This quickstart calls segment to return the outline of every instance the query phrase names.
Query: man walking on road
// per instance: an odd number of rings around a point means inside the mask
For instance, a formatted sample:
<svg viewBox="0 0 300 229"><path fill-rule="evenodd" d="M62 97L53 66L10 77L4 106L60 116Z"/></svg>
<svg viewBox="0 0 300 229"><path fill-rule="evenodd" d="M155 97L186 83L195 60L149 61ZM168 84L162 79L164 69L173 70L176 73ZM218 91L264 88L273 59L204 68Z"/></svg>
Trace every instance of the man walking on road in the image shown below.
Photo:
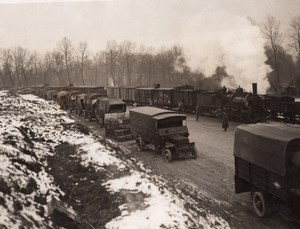
<svg viewBox="0 0 300 229"><path fill-rule="evenodd" d="M223 127L224 131L227 131L227 128L229 128L228 120L228 116L226 112L224 112L223 114L222 125L222 129Z"/></svg>
<svg viewBox="0 0 300 229"><path fill-rule="evenodd" d="M196 121L200 120L199 119L200 113L200 108L198 105L196 108L195 114L196 112Z"/></svg>

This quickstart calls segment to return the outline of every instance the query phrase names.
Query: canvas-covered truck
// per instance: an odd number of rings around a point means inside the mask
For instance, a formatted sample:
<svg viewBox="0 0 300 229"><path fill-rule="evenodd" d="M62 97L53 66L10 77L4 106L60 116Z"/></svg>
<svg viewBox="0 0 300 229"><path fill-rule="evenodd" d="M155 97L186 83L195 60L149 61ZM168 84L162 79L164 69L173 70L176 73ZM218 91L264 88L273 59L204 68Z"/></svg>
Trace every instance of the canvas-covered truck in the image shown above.
<svg viewBox="0 0 300 229"><path fill-rule="evenodd" d="M120 99L109 98L107 97L105 98L98 98L96 102L96 106L95 110L97 122L102 126L104 123L105 114L114 113L125 113L126 111L126 105L124 101Z"/></svg>
<svg viewBox="0 0 300 229"><path fill-rule="evenodd" d="M267 123L263 124L256 124L242 125L238 127L235 133L234 146L235 174L235 194L246 192L250 192L255 213L260 217L264 217L272 212L272 206L278 203L293 207L294 204L299 206L300 194L300 128L295 126L289 126L277 123Z"/></svg>
<svg viewBox="0 0 300 229"><path fill-rule="evenodd" d="M96 104L96 118L102 127L104 123L105 131L105 135L118 141L123 141L130 140L132 137L130 130L130 127L128 113L126 113L126 105L124 101L120 99L108 98L98 98Z"/></svg>
<svg viewBox="0 0 300 229"><path fill-rule="evenodd" d="M83 115L83 111L85 110L84 98L85 98L87 94L78 94L75 96L75 100L76 108L75 112L79 117L82 113Z"/></svg>
<svg viewBox="0 0 300 229"><path fill-rule="evenodd" d="M68 107L68 92L66 91L60 91L59 93L58 91L57 98L57 103L60 105L61 109L67 109Z"/></svg>
<svg viewBox="0 0 300 229"><path fill-rule="evenodd" d="M173 111L152 107L144 106L146 107L140 107L134 108L130 110L130 120L131 132L136 141L137 146L139 151L142 151L145 145L151 144L157 152L161 152L165 159L169 162L176 158L197 158L197 153L195 148L195 144L190 142L188 138L189 134L186 124L186 116Z"/></svg>
<svg viewBox="0 0 300 229"><path fill-rule="evenodd" d="M84 115L84 117L89 119L90 122L94 117L95 119L95 115L96 103L98 98L103 98L104 96L102 94L98 93L92 93L94 94L89 94L84 98L85 110L83 111Z"/></svg>

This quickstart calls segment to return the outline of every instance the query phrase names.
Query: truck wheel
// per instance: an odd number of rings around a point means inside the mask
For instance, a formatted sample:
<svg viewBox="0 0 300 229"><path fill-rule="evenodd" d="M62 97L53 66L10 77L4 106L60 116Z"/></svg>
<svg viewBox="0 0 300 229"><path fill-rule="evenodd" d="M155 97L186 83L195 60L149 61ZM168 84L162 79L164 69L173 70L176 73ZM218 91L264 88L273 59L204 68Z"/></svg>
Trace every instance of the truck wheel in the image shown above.
<svg viewBox="0 0 300 229"><path fill-rule="evenodd" d="M257 216L261 217L265 217L271 213L271 209L270 202L267 196L267 194L261 191L255 191L253 194L252 198L252 202L254 210Z"/></svg>
<svg viewBox="0 0 300 229"><path fill-rule="evenodd" d="M104 123L103 119L100 117L99 120L100 127L103 127Z"/></svg>
<svg viewBox="0 0 300 229"><path fill-rule="evenodd" d="M192 159L196 159L198 155L197 152L196 148L194 146L193 151L191 157Z"/></svg>
<svg viewBox="0 0 300 229"><path fill-rule="evenodd" d="M138 150L141 151L143 150L143 145L144 147L143 141L141 136L139 136L136 138L136 142Z"/></svg>
<svg viewBox="0 0 300 229"><path fill-rule="evenodd" d="M172 153L170 149L164 149L163 151L163 155L167 162L171 162L172 160Z"/></svg>

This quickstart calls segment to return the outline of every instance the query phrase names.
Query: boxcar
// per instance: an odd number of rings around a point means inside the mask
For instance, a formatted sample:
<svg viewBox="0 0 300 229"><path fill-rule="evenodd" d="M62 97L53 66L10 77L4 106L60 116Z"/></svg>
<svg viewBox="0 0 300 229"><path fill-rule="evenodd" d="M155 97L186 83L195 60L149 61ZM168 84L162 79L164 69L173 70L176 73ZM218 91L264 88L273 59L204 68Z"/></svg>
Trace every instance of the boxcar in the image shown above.
<svg viewBox="0 0 300 229"><path fill-rule="evenodd" d="M175 104L174 99L174 88L154 88L156 89L152 90L153 98L153 103L155 106L162 107L166 107L170 108L178 106L178 104Z"/></svg>
<svg viewBox="0 0 300 229"><path fill-rule="evenodd" d="M106 93L107 94L105 89L103 88L105 87L99 86L91 86L93 87L89 86L72 86L67 89L75 91L81 91L79 92L87 94L90 93L101 93L102 95L104 92L106 97Z"/></svg>
<svg viewBox="0 0 300 229"><path fill-rule="evenodd" d="M122 98L121 97L121 93L120 91L121 87L117 86L110 86L112 87L107 87L107 93L108 97L118 99Z"/></svg>
<svg viewBox="0 0 300 229"><path fill-rule="evenodd" d="M253 207L256 214L261 217L267 216L271 209L271 201L276 201L283 202L290 206L294 204L299 206L300 184L300 128L298 127L275 123L270 124L256 124L242 125L238 127L235 133L234 146L235 172L235 193L251 192L252 196Z"/></svg>
<svg viewBox="0 0 300 229"><path fill-rule="evenodd" d="M185 113L186 112L194 113L196 105L196 100L197 90L183 89L185 90L174 90L174 103L178 105L181 100L183 103Z"/></svg>
<svg viewBox="0 0 300 229"><path fill-rule="evenodd" d="M134 86L124 86L120 88L120 96L123 101L129 104L133 104L136 101L135 96L135 89L138 87Z"/></svg>
<svg viewBox="0 0 300 229"><path fill-rule="evenodd" d="M204 115L214 116L217 109L222 107L223 105L223 96L221 95L216 91L207 92L203 91L200 91L195 94L197 94L196 99L197 97L196 105L199 106L200 110L200 113Z"/></svg>
<svg viewBox="0 0 300 229"><path fill-rule="evenodd" d="M149 105L149 102L150 100L153 101L153 92L154 88L151 88L143 87L141 88L136 88L135 91L135 95L136 103L140 105Z"/></svg>

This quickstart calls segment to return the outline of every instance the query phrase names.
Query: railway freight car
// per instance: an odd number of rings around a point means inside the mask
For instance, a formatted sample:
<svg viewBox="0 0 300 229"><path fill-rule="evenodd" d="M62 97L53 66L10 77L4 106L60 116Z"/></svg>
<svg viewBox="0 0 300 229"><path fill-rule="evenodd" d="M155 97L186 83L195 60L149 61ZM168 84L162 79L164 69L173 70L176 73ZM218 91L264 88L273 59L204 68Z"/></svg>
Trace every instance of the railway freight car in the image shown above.
<svg viewBox="0 0 300 229"><path fill-rule="evenodd" d="M207 116L215 116L218 109L224 108L223 107L223 99L224 97L220 91L198 91L200 92L196 93L196 106L198 106L201 114Z"/></svg>
<svg viewBox="0 0 300 229"><path fill-rule="evenodd" d="M294 206L299 208L300 194L300 140L300 131L299 127L289 126L282 124L275 123L271 124L260 124L240 125L235 132L234 147L235 171L235 193L251 192L253 207L256 214L261 217L267 216L272 210L272 203L284 203L290 206Z"/></svg>
<svg viewBox="0 0 300 229"><path fill-rule="evenodd" d="M136 88L135 91L135 97L136 101L135 102L139 105L153 105L153 93L154 88L142 87L140 88Z"/></svg>
<svg viewBox="0 0 300 229"><path fill-rule="evenodd" d="M197 90L189 89L183 89L179 90L174 90L174 103L178 105L181 102L183 102L183 107L185 112L192 113L195 111L197 94L198 91Z"/></svg>
<svg viewBox="0 0 300 229"><path fill-rule="evenodd" d="M121 99L121 87L119 86L109 86L111 87L107 87L107 94L109 98Z"/></svg>
<svg viewBox="0 0 300 229"><path fill-rule="evenodd" d="M263 105L265 109L268 113L269 119L270 117L273 121L279 118L279 116L283 116L284 118L289 119L289 117L297 114L297 110L295 100L293 97L287 96L266 95L265 95L261 95L261 97L263 101Z"/></svg>
<svg viewBox="0 0 300 229"><path fill-rule="evenodd" d="M178 104L175 104L174 97L174 88L155 88L152 92L153 102L154 106L161 107L172 108L178 106Z"/></svg>
<svg viewBox="0 0 300 229"><path fill-rule="evenodd" d="M70 91L81 91L79 92L87 94L92 93L99 93L105 96L107 95L107 93L105 89L103 88L105 87L99 86L69 86L68 89Z"/></svg>
<svg viewBox="0 0 300 229"><path fill-rule="evenodd" d="M120 98L126 103L132 105L136 100L135 95L136 97L135 89L139 87L135 86L122 86L124 87L120 87Z"/></svg>

